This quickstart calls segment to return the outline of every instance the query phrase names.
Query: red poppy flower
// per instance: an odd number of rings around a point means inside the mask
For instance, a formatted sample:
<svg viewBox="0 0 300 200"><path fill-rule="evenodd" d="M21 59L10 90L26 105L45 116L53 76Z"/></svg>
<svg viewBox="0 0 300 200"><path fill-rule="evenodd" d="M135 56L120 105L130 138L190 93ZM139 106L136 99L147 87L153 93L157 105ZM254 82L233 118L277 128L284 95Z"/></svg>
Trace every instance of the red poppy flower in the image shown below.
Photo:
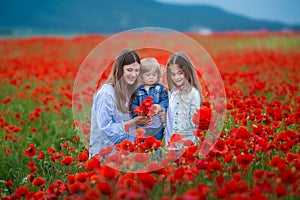
<svg viewBox="0 0 300 200"><path fill-rule="evenodd" d="M40 186L45 183L45 180L43 178L39 177L38 177L34 179L32 183L34 186Z"/></svg>
<svg viewBox="0 0 300 200"><path fill-rule="evenodd" d="M276 185L275 189L276 191L276 196L279 198L287 195L287 192L285 186L280 184L281 185Z"/></svg>
<svg viewBox="0 0 300 200"><path fill-rule="evenodd" d="M51 161L55 162L62 157L62 154L60 153L56 153L58 154L55 154L52 156L50 158Z"/></svg>
<svg viewBox="0 0 300 200"><path fill-rule="evenodd" d="M120 149L121 150L123 150L127 152L133 152L134 150L134 146L130 140L123 140L121 143L116 145L116 147Z"/></svg>
<svg viewBox="0 0 300 200"><path fill-rule="evenodd" d="M214 196L220 199L225 199L230 196L230 192L229 194L226 189L220 188L216 190L214 194Z"/></svg>
<svg viewBox="0 0 300 200"><path fill-rule="evenodd" d="M214 161L210 162L209 162L207 166L208 168L208 170L213 171L221 171L224 167L221 165L219 160Z"/></svg>
<svg viewBox="0 0 300 200"><path fill-rule="evenodd" d="M162 166L164 166L161 162L161 165L156 162L150 162L146 168L146 171L153 172L157 174L161 174L166 172L165 171ZM147 153L146 155L148 155Z"/></svg>
<svg viewBox="0 0 300 200"><path fill-rule="evenodd" d="M28 146L30 147L24 150L24 154L28 157L32 157L38 152L34 145L35 144L31 144Z"/></svg>
<svg viewBox="0 0 300 200"><path fill-rule="evenodd" d="M216 178L216 180L219 185L223 184L225 180L223 174L219 174Z"/></svg>
<svg viewBox="0 0 300 200"><path fill-rule="evenodd" d="M196 125L198 129L204 131L204 130L208 130L209 126L211 122L212 113L212 109L210 108L205 107L198 109L192 118L192 122Z"/></svg>
<svg viewBox="0 0 300 200"><path fill-rule="evenodd" d="M148 162L149 160L149 156L150 158L149 154L145 153L136 153L134 156L134 161L138 163L142 163L144 164Z"/></svg>
<svg viewBox="0 0 300 200"><path fill-rule="evenodd" d="M241 193L246 192L248 190L248 186L244 181L240 180L241 181L235 181L237 180L233 179L231 180L227 183L225 183L225 188L227 192L232 193L237 193L235 192Z"/></svg>
<svg viewBox="0 0 300 200"><path fill-rule="evenodd" d="M20 119L21 118L21 114L19 113L15 113L14 117L17 119Z"/></svg>
<svg viewBox="0 0 300 200"><path fill-rule="evenodd" d="M137 128L139 129L134 130L134 134L135 134L137 138L143 137L146 132L146 130L142 128Z"/></svg>
<svg viewBox="0 0 300 200"><path fill-rule="evenodd" d="M144 141L144 143L146 150L151 150L149 151L156 150L157 150L159 146L160 147L162 144L163 143L159 140L157 140L152 136L148 137L146 137Z"/></svg>
<svg viewBox="0 0 300 200"><path fill-rule="evenodd" d="M288 163L292 163L294 161L292 160L297 160L299 157L299 155L294 153L288 152L286 155L285 159Z"/></svg>
<svg viewBox="0 0 300 200"><path fill-rule="evenodd" d="M27 179L31 184L34 179L35 175L36 174L28 174L27 177Z"/></svg>
<svg viewBox="0 0 300 200"><path fill-rule="evenodd" d="M254 174L254 178L258 180L262 178L265 172L264 170L258 170L260 169L256 170L255 170L253 174Z"/></svg>
<svg viewBox="0 0 300 200"><path fill-rule="evenodd" d="M224 157L223 161L226 163L230 163L232 161L233 157L234 156L230 153L229 153Z"/></svg>
<svg viewBox="0 0 300 200"><path fill-rule="evenodd" d="M20 186L19 188L14 191L14 194L16 198L22 198L20 197L25 196L30 193L29 192L29 191L27 187L25 186Z"/></svg>
<svg viewBox="0 0 300 200"><path fill-rule="evenodd" d="M9 180L5 182L4 185L6 187L12 187L13 186L13 182L10 180Z"/></svg>
<svg viewBox="0 0 300 200"><path fill-rule="evenodd" d="M17 133L21 131L21 128L13 125L10 125L6 127L6 131L7 133L12 132Z"/></svg>
<svg viewBox="0 0 300 200"><path fill-rule="evenodd" d="M56 152L56 149L52 147L51 146L48 150L48 154L50 155Z"/></svg>
<svg viewBox="0 0 300 200"><path fill-rule="evenodd" d="M245 154L243 155L238 155L236 160L238 165L240 165L240 166L243 170L249 166L253 159L253 156L250 154Z"/></svg>
<svg viewBox="0 0 300 200"><path fill-rule="evenodd" d="M144 116L152 116L154 113L152 101L153 97L152 96L148 96L142 101L142 105L138 106L135 107L134 111L137 115Z"/></svg>
<svg viewBox="0 0 300 200"><path fill-rule="evenodd" d="M298 173L293 173L291 169L286 169L285 172L284 170L280 176L283 183L287 184L291 184L295 183L298 179L297 175L296 174Z"/></svg>
<svg viewBox="0 0 300 200"><path fill-rule="evenodd" d="M67 156L63 158L60 163L66 165L67 165L67 166L72 164L74 160L74 158L70 156Z"/></svg>
<svg viewBox="0 0 300 200"><path fill-rule="evenodd" d="M241 126L237 129L236 134L236 138L239 139L248 139L252 137L252 134L248 131L247 127L243 126Z"/></svg>
<svg viewBox="0 0 300 200"><path fill-rule="evenodd" d="M285 153L289 152L292 148L293 145L290 145L289 142L285 142L281 144L279 144L279 150L284 153Z"/></svg>
<svg viewBox="0 0 300 200"><path fill-rule="evenodd" d="M120 152L117 152L113 154L108 156L105 161L105 164L109 166L111 164L120 165L123 161L123 160L122 156Z"/></svg>
<svg viewBox="0 0 300 200"><path fill-rule="evenodd" d="M71 195L74 194L78 193L77 194L83 193L83 194L88 191L89 188L87 184L85 183L76 183L69 185L69 191Z"/></svg>
<svg viewBox="0 0 300 200"><path fill-rule="evenodd" d="M279 142L289 141L290 139L286 133L287 132L281 132L275 137L275 141L276 143Z"/></svg>
<svg viewBox="0 0 300 200"><path fill-rule="evenodd" d="M173 174L174 180L177 180L180 184L182 180L185 173L185 171L183 167L182 166L180 167L174 171L174 176Z"/></svg>
<svg viewBox="0 0 300 200"><path fill-rule="evenodd" d="M89 177L89 173L87 172L82 172L78 173L78 175L76 176L76 180L79 182L85 182Z"/></svg>
<svg viewBox="0 0 300 200"><path fill-rule="evenodd" d="M78 155L77 161L82 162L84 162L88 160L88 154L85 152L80 152Z"/></svg>
<svg viewBox="0 0 300 200"><path fill-rule="evenodd" d="M195 130L193 134L195 135L193 136L200 137L198 138L202 139L203 135L201 131L198 129L196 130Z"/></svg>
<svg viewBox="0 0 300 200"><path fill-rule="evenodd" d="M103 177L105 177L111 180L114 180L115 178L118 174L118 172L114 169L105 165L103 167L102 165L101 171L101 175L102 173Z"/></svg>
<svg viewBox="0 0 300 200"><path fill-rule="evenodd" d="M168 147L176 147L177 144L182 143L184 136L182 134L178 133L174 133L174 135L173 133L168 144Z"/></svg>
<svg viewBox="0 0 300 200"><path fill-rule="evenodd" d="M138 173L137 176L143 185L146 189L152 190L155 185L156 181L154 177L149 173Z"/></svg>
<svg viewBox="0 0 300 200"><path fill-rule="evenodd" d="M212 150L212 152L221 154L221 155L226 153L228 152L228 148L224 141L219 139L214 146Z"/></svg>
<svg viewBox="0 0 300 200"><path fill-rule="evenodd" d="M95 156L93 157L89 160L88 160L86 164L86 168L89 170L95 170L100 168L100 163L99 158L98 160Z"/></svg>
<svg viewBox="0 0 300 200"><path fill-rule="evenodd" d="M274 142L269 142L271 143L267 143L267 148L268 150L275 149L277 148L277 144Z"/></svg>
<svg viewBox="0 0 300 200"><path fill-rule="evenodd" d="M110 185L109 183L105 181L106 182L99 182L97 183L97 187L101 193L107 195L111 195L112 190Z"/></svg>
<svg viewBox="0 0 300 200"><path fill-rule="evenodd" d="M257 135L263 135L264 127L262 124L257 123L253 123L251 126L253 133Z"/></svg>
<svg viewBox="0 0 300 200"><path fill-rule="evenodd" d="M110 154L112 152L113 148L112 146L108 146L105 148L100 149L98 154L99 154L100 157L106 156Z"/></svg>
<svg viewBox="0 0 300 200"><path fill-rule="evenodd" d="M80 141L78 140L80 139L79 136L75 136L72 140L74 142Z"/></svg>
<svg viewBox="0 0 300 200"><path fill-rule="evenodd" d="M125 132L129 132L130 126L129 124L124 124L124 130Z"/></svg>
<svg viewBox="0 0 300 200"><path fill-rule="evenodd" d="M276 157L273 157L271 161L270 160L269 165L280 169L281 170L285 169L286 167L286 165L285 160L278 156L274 156Z"/></svg>
<svg viewBox="0 0 300 200"><path fill-rule="evenodd" d="M34 162L33 160L32 160L28 162L28 168L29 168L33 167L35 163Z"/></svg>
<svg viewBox="0 0 300 200"><path fill-rule="evenodd" d="M34 192L33 199L45 199L46 197L46 193L42 191L37 191L35 194Z"/></svg>
<svg viewBox="0 0 300 200"><path fill-rule="evenodd" d="M5 98L2 102L5 104L9 103L11 100L11 98Z"/></svg>
<svg viewBox="0 0 300 200"><path fill-rule="evenodd" d="M38 156L38 160L39 160L43 159L45 155L44 152L41 151Z"/></svg>
<svg viewBox="0 0 300 200"><path fill-rule="evenodd" d="M35 166L34 166L30 168L30 172L37 172L38 170L39 169Z"/></svg>

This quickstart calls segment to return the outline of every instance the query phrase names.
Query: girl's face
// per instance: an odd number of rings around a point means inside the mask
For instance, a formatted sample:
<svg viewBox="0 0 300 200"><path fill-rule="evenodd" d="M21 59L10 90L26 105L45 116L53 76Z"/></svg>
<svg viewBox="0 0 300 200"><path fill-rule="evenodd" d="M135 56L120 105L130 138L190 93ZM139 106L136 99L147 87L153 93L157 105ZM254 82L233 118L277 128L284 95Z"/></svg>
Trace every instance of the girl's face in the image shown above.
<svg viewBox="0 0 300 200"><path fill-rule="evenodd" d="M175 64L173 64L169 66L170 71L171 75L171 78L173 82L176 87L180 87L184 85L185 83L185 78L183 70L177 65Z"/></svg>
<svg viewBox="0 0 300 200"><path fill-rule="evenodd" d="M157 69L152 68L154 69L152 69L149 71L142 74L142 79L145 86L150 86L156 83L157 83L158 78L158 74L156 70Z"/></svg>
<svg viewBox="0 0 300 200"><path fill-rule="evenodd" d="M131 85L132 84L135 82L139 74L140 70L140 64L136 62L128 65L124 65L123 68L124 69L123 72L123 77L126 83Z"/></svg>

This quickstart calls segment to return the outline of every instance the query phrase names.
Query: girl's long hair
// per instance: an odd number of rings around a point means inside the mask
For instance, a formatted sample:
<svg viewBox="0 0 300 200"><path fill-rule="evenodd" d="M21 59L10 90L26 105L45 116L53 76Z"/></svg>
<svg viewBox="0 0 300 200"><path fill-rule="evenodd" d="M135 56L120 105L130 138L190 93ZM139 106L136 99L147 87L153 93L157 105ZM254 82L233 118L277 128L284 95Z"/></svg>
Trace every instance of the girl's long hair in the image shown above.
<svg viewBox="0 0 300 200"><path fill-rule="evenodd" d="M181 52L177 52L173 54L172 54L169 59L167 63L167 80L168 86L171 90L172 89L175 87L173 82L171 78L170 67L170 65L176 65L183 70L184 76L186 80L182 91L180 92L185 93L186 93L190 91L192 88L193 87L198 90L199 93L202 100L202 90L198 79L196 74L195 69L190 59L185 53Z"/></svg>
<svg viewBox="0 0 300 200"><path fill-rule="evenodd" d="M137 80L132 84L130 85L125 81L123 76L124 72L124 65L128 65L132 64L136 62L140 64L140 60L139 56L134 50L130 50L126 49L126 50L121 51L114 63L112 72L106 83L111 84L114 88L114 92L116 101L117 109L125 113L129 113L129 109L127 105L129 99L133 94L137 86L138 80Z"/></svg>

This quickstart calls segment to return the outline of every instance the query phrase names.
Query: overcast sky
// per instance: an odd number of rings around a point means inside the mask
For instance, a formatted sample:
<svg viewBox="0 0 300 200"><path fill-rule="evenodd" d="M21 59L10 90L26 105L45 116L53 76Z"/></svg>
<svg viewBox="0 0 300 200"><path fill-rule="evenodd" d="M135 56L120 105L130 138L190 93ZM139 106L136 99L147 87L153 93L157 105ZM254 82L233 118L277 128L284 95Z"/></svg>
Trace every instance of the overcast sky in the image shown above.
<svg viewBox="0 0 300 200"><path fill-rule="evenodd" d="M255 19L264 19L274 21L283 22L289 24L300 24L300 0L156 0L161 2L185 4L203 4L212 5L237 14L241 14Z"/></svg>

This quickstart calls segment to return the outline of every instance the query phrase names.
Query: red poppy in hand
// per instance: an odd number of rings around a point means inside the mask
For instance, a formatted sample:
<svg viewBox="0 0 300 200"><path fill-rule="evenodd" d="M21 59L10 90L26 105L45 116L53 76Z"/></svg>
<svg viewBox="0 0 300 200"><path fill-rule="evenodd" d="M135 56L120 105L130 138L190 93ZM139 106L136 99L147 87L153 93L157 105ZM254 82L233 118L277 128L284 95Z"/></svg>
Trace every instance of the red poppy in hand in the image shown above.
<svg viewBox="0 0 300 200"><path fill-rule="evenodd" d="M144 116L152 116L156 108L152 103L152 98L153 100L152 96L150 96L146 97L142 102L142 105L140 106L136 106L134 110L134 111L137 115Z"/></svg>

